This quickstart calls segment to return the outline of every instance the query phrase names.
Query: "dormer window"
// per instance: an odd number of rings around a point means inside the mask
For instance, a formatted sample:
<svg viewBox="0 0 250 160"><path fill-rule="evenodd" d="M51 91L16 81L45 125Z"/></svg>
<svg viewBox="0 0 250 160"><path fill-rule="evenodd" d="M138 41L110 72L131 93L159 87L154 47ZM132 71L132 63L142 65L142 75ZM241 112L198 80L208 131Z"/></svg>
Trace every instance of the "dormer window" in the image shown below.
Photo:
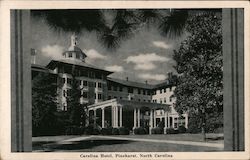
<svg viewBox="0 0 250 160"><path fill-rule="evenodd" d="M70 58L71 56L72 58L72 53L71 52L68 53Z"/></svg>

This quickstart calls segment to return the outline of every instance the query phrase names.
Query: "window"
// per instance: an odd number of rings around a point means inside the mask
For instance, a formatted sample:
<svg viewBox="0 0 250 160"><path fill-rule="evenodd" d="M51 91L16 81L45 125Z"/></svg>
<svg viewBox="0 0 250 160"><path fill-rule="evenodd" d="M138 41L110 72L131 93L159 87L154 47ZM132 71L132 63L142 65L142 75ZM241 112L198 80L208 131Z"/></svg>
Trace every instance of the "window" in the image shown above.
<svg viewBox="0 0 250 160"><path fill-rule="evenodd" d="M133 100L133 98L130 99Z"/></svg>
<svg viewBox="0 0 250 160"><path fill-rule="evenodd" d="M141 90L139 88L138 90L138 94L141 94Z"/></svg>
<svg viewBox="0 0 250 160"><path fill-rule="evenodd" d="M143 89L143 95L147 94L146 93L145 89L144 91Z"/></svg>
<svg viewBox="0 0 250 160"><path fill-rule="evenodd" d="M82 98L88 98L88 92L83 92L82 96L84 97Z"/></svg>
<svg viewBox="0 0 250 160"><path fill-rule="evenodd" d="M80 59L80 54L78 53L76 53L76 58L79 59Z"/></svg>
<svg viewBox="0 0 250 160"><path fill-rule="evenodd" d="M172 102L172 98L170 96L169 101Z"/></svg>
<svg viewBox="0 0 250 160"><path fill-rule="evenodd" d="M162 91L160 88L160 93L161 95Z"/></svg>
<svg viewBox="0 0 250 160"><path fill-rule="evenodd" d="M170 93L172 91L172 87L170 87Z"/></svg>
<svg viewBox="0 0 250 160"><path fill-rule="evenodd" d="M98 83L98 88L102 88L102 83Z"/></svg>
<svg viewBox="0 0 250 160"><path fill-rule="evenodd" d="M67 108L65 103L63 103L63 111L67 111Z"/></svg>
<svg viewBox="0 0 250 160"><path fill-rule="evenodd" d="M149 99L148 102L151 102Z"/></svg>
<svg viewBox="0 0 250 160"><path fill-rule="evenodd" d="M67 79L67 84L72 84L72 79L68 78Z"/></svg>
<svg viewBox="0 0 250 160"><path fill-rule="evenodd" d="M150 95L150 91L148 89L147 91L147 95Z"/></svg>
<svg viewBox="0 0 250 160"><path fill-rule="evenodd" d="M165 94L167 89L165 87L164 92Z"/></svg>
<svg viewBox="0 0 250 160"><path fill-rule="evenodd" d="M166 103L166 98L164 98L164 103Z"/></svg>
<svg viewBox="0 0 250 160"><path fill-rule="evenodd" d="M102 98L102 94L98 94L98 100L101 100Z"/></svg>
<svg viewBox="0 0 250 160"><path fill-rule="evenodd" d="M63 84L65 84L66 80L66 78L63 78Z"/></svg>
<svg viewBox="0 0 250 160"><path fill-rule="evenodd" d="M142 100L138 99L139 102Z"/></svg>
<svg viewBox="0 0 250 160"><path fill-rule="evenodd" d="M108 100L112 99L111 98L111 96L108 96Z"/></svg>
<svg viewBox="0 0 250 160"><path fill-rule="evenodd" d="M71 96L71 92L73 91L69 90L67 92L67 96Z"/></svg>
<svg viewBox="0 0 250 160"><path fill-rule="evenodd" d="M143 101L146 102L145 98Z"/></svg>
<svg viewBox="0 0 250 160"><path fill-rule="evenodd" d="M69 57L72 57L72 53L70 52L68 53Z"/></svg>
<svg viewBox="0 0 250 160"><path fill-rule="evenodd" d="M63 90L63 96L66 97L66 90Z"/></svg>
<svg viewBox="0 0 250 160"><path fill-rule="evenodd" d="M111 90L111 85L108 85L108 90Z"/></svg>
<svg viewBox="0 0 250 160"><path fill-rule="evenodd" d="M121 85L119 88L120 93L121 91L122 93L123 88Z"/></svg>
<svg viewBox="0 0 250 160"><path fill-rule="evenodd" d="M133 93L133 88L131 87L128 88L128 93Z"/></svg>
<svg viewBox="0 0 250 160"><path fill-rule="evenodd" d="M162 103L162 99L160 99L160 103Z"/></svg>
<svg viewBox="0 0 250 160"><path fill-rule="evenodd" d="M122 99L122 97L119 98Z"/></svg>
<svg viewBox="0 0 250 160"><path fill-rule="evenodd" d="M117 91L117 86L114 85L113 87L114 91Z"/></svg>
<svg viewBox="0 0 250 160"><path fill-rule="evenodd" d="M87 81L83 81L83 86L88 86L88 82Z"/></svg>

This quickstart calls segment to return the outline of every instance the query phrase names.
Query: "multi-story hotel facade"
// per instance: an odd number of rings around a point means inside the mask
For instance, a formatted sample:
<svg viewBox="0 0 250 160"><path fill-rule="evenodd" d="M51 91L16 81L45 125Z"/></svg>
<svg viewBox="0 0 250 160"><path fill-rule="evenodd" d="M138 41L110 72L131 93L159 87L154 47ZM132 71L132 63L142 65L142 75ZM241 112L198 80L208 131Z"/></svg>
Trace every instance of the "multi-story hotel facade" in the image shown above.
<svg viewBox="0 0 250 160"><path fill-rule="evenodd" d="M132 129L140 127L149 127L149 133L151 133L151 129L161 125L165 128L172 128L177 129L180 124L188 128L188 113L184 113L180 119L178 114L175 110L175 103L176 99L172 96L176 85L176 76L171 73L168 73L168 78L164 81L155 85L130 81L128 77L124 80L109 77L113 72L108 71L87 63L85 61L86 55L77 45L77 37L73 35L71 38L71 44L66 52L62 53L64 58L60 60L51 60L47 66L43 67L33 64L32 65L32 71L46 71L57 76L58 110L67 111L67 101L66 99L70 94L73 75L78 82L81 92L81 97L79 100L81 104L88 104L87 111L89 116L87 125L93 123L103 128L111 126L112 127L126 127L132 130Z"/></svg>

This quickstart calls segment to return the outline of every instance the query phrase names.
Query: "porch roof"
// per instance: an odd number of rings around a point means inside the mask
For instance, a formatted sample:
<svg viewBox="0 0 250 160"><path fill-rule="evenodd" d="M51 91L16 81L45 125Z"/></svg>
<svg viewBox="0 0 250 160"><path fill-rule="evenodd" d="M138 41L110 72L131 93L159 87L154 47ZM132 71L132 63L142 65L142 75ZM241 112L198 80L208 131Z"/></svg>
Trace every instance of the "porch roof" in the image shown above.
<svg viewBox="0 0 250 160"><path fill-rule="evenodd" d="M166 111L170 111L170 105L168 104L163 104L147 102L143 102L127 100L116 99L113 99L109 100L101 102L94 104L88 106L88 109L97 109L114 105L123 106L125 108L141 108L158 109L165 109Z"/></svg>

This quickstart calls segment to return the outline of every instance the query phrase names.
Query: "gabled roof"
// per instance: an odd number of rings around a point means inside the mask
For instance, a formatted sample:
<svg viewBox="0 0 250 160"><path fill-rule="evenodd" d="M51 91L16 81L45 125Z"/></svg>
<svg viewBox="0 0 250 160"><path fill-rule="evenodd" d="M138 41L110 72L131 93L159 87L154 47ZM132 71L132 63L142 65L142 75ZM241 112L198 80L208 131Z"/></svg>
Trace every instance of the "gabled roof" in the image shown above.
<svg viewBox="0 0 250 160"><path fill-rule="evenodd" d="M109 74L114 73L106 70L104 70L93 65L89 64L85 62L83 62L79 60L63 59L61 60L51 60L47 66L46 67L46 68L53 69L59 64L63 64L74 65L85 68L89 68L95 70L101 71L107 73L105 74Z"/></svg>
<svg viewBox="0 0 250 160"><path fill-rule="evenodd" d="M124 80L112 78L110 77L108 77L107 80L113 82L121 84L127 86L135 87L140 88L149 89L153 89L154 87L154 85L146 84L147 83L142 83L131 81Z"/></svg>

